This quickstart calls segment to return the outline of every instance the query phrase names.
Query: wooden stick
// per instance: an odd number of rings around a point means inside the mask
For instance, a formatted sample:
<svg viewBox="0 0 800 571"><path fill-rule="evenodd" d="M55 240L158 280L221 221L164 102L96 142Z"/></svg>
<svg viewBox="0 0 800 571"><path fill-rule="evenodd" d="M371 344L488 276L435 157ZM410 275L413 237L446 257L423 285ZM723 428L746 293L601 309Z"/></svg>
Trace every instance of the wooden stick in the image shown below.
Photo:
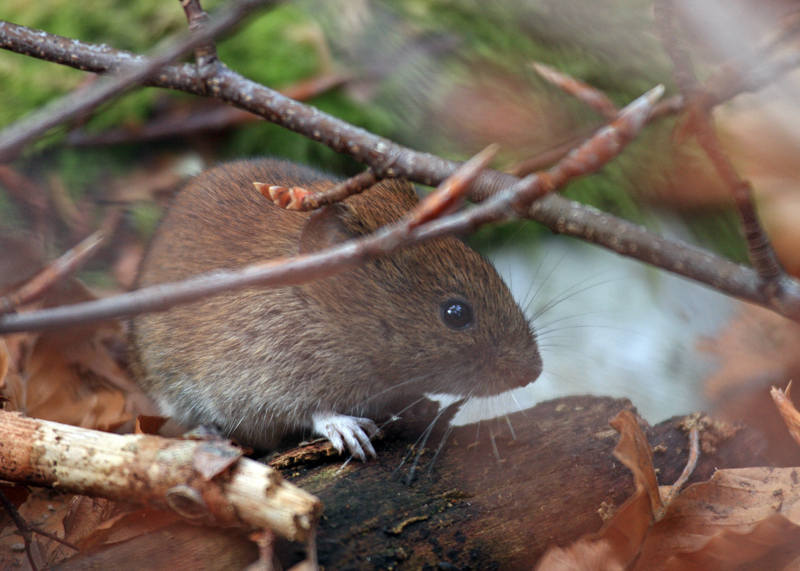
<svg viewBox="0 0 800 571"><path fill-rule="evenodd" d="M242 451L226 440L185 440L146 435L118 435L29 418L17 413L0 411L0 479L22 484L51 487L67 492L101 497L174 511L191 522L269 530L293 541L308 541L321 514L322 504L316 497L283 480L279 473L270 467L242 457Z"/></svg>

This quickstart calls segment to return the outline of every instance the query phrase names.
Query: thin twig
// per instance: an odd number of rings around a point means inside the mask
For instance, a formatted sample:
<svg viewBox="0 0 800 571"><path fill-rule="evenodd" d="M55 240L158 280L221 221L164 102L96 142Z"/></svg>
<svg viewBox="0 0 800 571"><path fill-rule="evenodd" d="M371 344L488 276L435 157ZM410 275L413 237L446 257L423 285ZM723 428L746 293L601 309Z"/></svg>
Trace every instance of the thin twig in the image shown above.
<svg viewBox="0 0 800 571"><path fill-rule="evenodd" d="M104 241L105 235L102 230L98 230L48 265L18 289L0 298L0 315L8 313L20 307L42 298L53 286L72 274L97 252Z"/></svg>
<svg viewBox="0 0 800 571"><path fill-rule="evenodd" d="M16 508L1 489L0 491L0 503L5 511L10 517L14 523L23 539L26 553L28 560L33 571L38 571L39 568L31 548L32 542L32 531L29 525L19 513Z"/></svg>
<svg viewBox="0 0 800 571"><path fill-rule="evenodd" d="M519 195L520 207L524 204L530 204L538 198L559 188L563 188L568 181L597 171L620 153L625 146L637 135L646 124L653 106L664 93L664 87L660 85L640 97L624 108L610 124L596 132L592 137L569 153L565 158L548 170L527 177L522 181L537 178L537 184L531 184Z"/></svg>
<svg viewBox="0 0 800 571"><path fill-rule="evenodd" d="M341 201L350 196L363 192L378 182L378 178L369 169L346 180L321 193L317 193L302 187L287 187L259 182L253 182L254 187L266 198L271 201L277 206L284 209L296 211L310 211L326 205Z"/></svg>
<svg viewBox="0 0 800 571"><path fill-rule="evenodd" d="M408 227L412 229L434 219L443 217L450 213L457 211L464 201L464 197L479 175L489 166L496 156L500 145L493 144L483 150L467 161L449 177L439 185L436 192L418 206L411 214L412 220Z"/></svg>
<svg viewBox="0 0 800 571"><path fill-rule="evenodd" d="M669 489L668 493L661 499L665 510L666 509L694 472L700 455L699 436L698 428L694 428L690 431L689 438L689 454L686 464L682 473L675 482Z"/></svg>
<svg viewBox="0 0 800 571"><path fill-rule="evenodd" d="M751 185L739 177L722 146L710 117L706 116L704 123L698 126L694 133L723 181L731 191L747 245L750 262L766 284L776 283L785 273L769 240L761 224L757 214Z"/></svg>
<svg viewBox="0 0 800 571"><path fill-rule="evenodd" d="M321 193L308 196L303 200L301 210L313 210L322 206L339 202L350 196L361 193L380 181L370 169L367 170L348 179Z"/></svg>
<svg viewBox="0 0 800 571"><path fill-rule="evenodd" d="M203 29L208 26L209 20L208 14L201 7L199 0L181 0L181 5L186 15L190 34L195 37L201 35ZM210 70L219 63L215 44L213 40L214 36L205 36L208 38L194 48L194 53L197 66L201 74L206 75L212 73Z"/></svg>
<svg viewBox="0 0 800 571"><path fill-rule="evenodd" d="M564 92L573 97L598 113L606 119L613 119L617 114L619 110L608 97L605 93L578 79L539 62L530 64L544 79L556 86Z"/></svg>

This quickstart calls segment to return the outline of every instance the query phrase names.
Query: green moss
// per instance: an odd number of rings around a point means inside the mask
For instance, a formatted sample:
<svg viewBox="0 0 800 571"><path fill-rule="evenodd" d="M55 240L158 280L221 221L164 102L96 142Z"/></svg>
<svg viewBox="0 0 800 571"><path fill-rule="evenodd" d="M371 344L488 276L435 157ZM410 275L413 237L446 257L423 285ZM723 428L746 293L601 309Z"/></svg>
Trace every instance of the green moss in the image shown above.
<svg viewBox="0 0 800 571"><path fill-rule="evenodd" d="M138 234L144 237L148 237L152 235L162 216L162 209L155 204L150 202L141 202L131 205L130 212L134 227Z"/></svg>
<svg viewBox="0 0 800 571"><path fill-rule="evenodd" d="M221 61L242 75L270 87L279 87L310 76L320 69L320 56L312 40L314 32L308 19L295 7L290 4L283 4L274 9L252 18L230 38L218 43L218 53Z"/></svg>

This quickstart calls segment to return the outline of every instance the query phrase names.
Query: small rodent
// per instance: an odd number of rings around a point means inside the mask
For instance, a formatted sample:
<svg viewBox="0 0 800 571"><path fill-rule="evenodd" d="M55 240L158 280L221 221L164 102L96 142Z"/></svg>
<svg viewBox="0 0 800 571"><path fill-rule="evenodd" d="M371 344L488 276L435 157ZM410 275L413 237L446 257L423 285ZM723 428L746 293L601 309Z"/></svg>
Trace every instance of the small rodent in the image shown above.
<svg viewBox="0 0 800 571"><path fill-rule="evenodd" d="M393 404L426 393L446 393L464 397L493 395L530 383L540 375L542 364L532 328L496 271L482 256L452 236L409 247L330 277L298 285L276 288L253 287L135 318L132 323L135 368L140 381L165 413L187 427L212 422L228 435L249 446L267 449L286 433L305 427L328 438L341 453L345 446L359 459L375 452L368 438L378 431L372 419L394 413ZM339 182L324 174L283 160L261 159L225 163L195 177L176 195L155 233L140 270L138 287L174 281L219 268L237 268L265 260L313 251L371 232L402 217L419 201L411 183L388 179L360 194L310 213L283 210L256 192L253 182L322 191Z"/></svg>

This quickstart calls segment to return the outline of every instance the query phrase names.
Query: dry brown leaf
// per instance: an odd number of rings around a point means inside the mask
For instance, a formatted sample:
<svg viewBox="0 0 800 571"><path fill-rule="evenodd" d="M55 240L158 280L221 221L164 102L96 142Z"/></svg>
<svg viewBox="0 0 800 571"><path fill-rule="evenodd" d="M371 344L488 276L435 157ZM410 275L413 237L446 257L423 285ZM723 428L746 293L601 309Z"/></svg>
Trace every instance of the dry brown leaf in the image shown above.
<svg viewBox="0 0 800 571"><path fill-rule="evenodd" d="M641 488L647 492L653 513L658 514L664 509L659 492L659 486L653 463L653 452L637 420L636 416L629 411L623 411L609 423L612 427L620 433L620 439L612 454L633 472L637 493Z"/></svg>
<svg viewBox="0 0 800 571"><path fill-rule="evenodd" d="M19 363L24 362L36 337L30 334L0 336L0 395L8 399L9 403L5 405L5 410L14 411L22 410L20 403L24 403L26 399L26 384L20 372Z"/></svg>
<svg viewBox="0 0 800 571"><path fill-rule="evenodd" d="M633 472L636 491L617 511L599 532L585 536L567 548L556 547L549 549L536 565L537 571L624 570L635 560L646 537L656 513L662 507L655 473L652 463L652 451L634 415L628 411L622 411L610 424L620 432L620 439L614 451L614 456Z"/></svg>
<svg viewBox="0 0 800 571"><path fill-rule="evenodd" d="M63 520L67 513L70 496L63 496L52 490L39 488L33 489L24 503L19 506L19 513L25 521L35 524L40 529L60 537L64 536ZM17 532L17 528L13 523L9 523L6 527L0 530L0 569L23 569L28 568L24 550L20 550L23 544L22 538ZM40 535L35 535L43 561L48 561L51 554L60 544Z"/></svg>
<svg viewBox="0 0 800 571"><path fill-rule="evenodd" d="M103 498L95 498L87 496L74 496L69 504L69 510L64 520L64 526L67 540L73 543L77 543L92 532L103 522L110 518L115 509L115 504L110 500Z"/></svg>
<svg viewBox="0 0 800 571"><path fill-rule="evenodd" d="M32 342L32 348L25 352L25 358L18 359L19 378L9 376L13 384L4 393L15 401L14 409L35 417L93 429L110 430L132 420L139 413L149 414L155 412L155 407L130 378L129 373L112 357L109 347L124 346L121 329L114 321L45 332ZM58 305L96 299L93 295L77 281L71 280L47 298L47 305Z"/></svg>
<svg viewBox="0 0 800 571"><path fill-rule="evenodd" d="M800 445L800 414L794 406L789 396L791 385L791 381L785 392L774 387L771 390L771 395L781 415L786 423L790 433L794 440Z"/></svg>
<svg viewBox="0 0 800 571"><path fill-rule="evenodd" d="M182 520L179 515L171 512L149 509L134 509L128 506L117 507L117 513L97 525L95 529L80 539L78 546L86 552L95 552L107 545L125 541L158 530Z"/></svg>
<svg viewBox="0 0 800 571"><path fill-rule="evenodd" d="M193 466L206 480L210 480L218 476L232 466L243 454L243 450L227 440L217 440L205 442L197 448L192 457L192 462Z"/></svg>
<svg viewBox="0 0 800 571"><path fill-rule="evenodd" d="M800 451L787 432L785 424L775 412L775 405L769 395L770 386L784 386L800 372L800 324L790 321L763 308L743 304L739 313L724 329L716 339L708 339L700 345L700 349L708 352L719 362L719 368L706 380L706 389L713 416L722 420L737 422L745 422L765 435L768 446L766 454L772 464L786 466L797 465L800 460Z"/></svg>
<svg viewBox="0 0 800 571"><path fill-rule="evenodd" d="M746 468L717 471L710 481L690 486L669 505L664 518L654 525L643 548L635 570L704 570L748 568L760 569L765 557L796 557L800 552L800 481L797 468Z"/></svg>
<svg viewBox="0 0 800 571"><path fill-rule="evenodd" d="M138 415L136 419L135 429L134 434L144 434L157 435L162 426L170 419L168 417L147 415Z"/></svg>
<svg viewBox="0 0 800 571"><path fill-rule="evenodd" d="M83 571L87 569L113 569L117 571L171 571L189 569L193 571L214 571L232 569L242 569L258 557L257 547L245 537L243 532L230 529L217 529L195 526L181 522L136 536L128 540L105 546L97 552L86 557L79 556L58 566L59 571Z"/></svg>
<svg viewBox="0 0 800 571"><path fill-rule="evenodd" d="M27 380L27 391L24 409L29 416L89 428L107 427L124 422L133 418L125 411L126 404L125 395L92 372L90 366L76 357L92 349L78 349L76 345L91 344L91 340L78 340L71 346L64 346L60 338L54 338L54 334L48 332L38 339L25 369Z"/></svg>
<svg viewBox="0 0 800 571"><path fill-rule="evenodd" d="M782 379L786 372L797 370L800 365L800 355L796 349L800 344L800 325L763 308L748 305L742 306L741 310L716 339L707 339L697 345L699 349L717 358L721 366L707 381L706 388L709 399L713 402L731 405L730 401L739 396L749 395L752 389L761 390L760 386L754 387L754 380L767 379Z"/></svg>

